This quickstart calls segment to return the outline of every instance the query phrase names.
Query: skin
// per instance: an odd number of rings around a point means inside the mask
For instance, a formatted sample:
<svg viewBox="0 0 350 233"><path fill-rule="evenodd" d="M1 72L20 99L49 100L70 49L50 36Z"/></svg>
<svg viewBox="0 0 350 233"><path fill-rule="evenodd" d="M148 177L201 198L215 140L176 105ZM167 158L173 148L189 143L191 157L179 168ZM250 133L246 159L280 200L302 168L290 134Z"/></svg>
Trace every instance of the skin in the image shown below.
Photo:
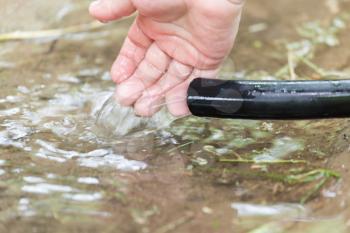
<svg viewBox="0 0 350 233"><path fill-rule="evenodd" d="M186 101L187 89L190 82L196 77L213 78L217 76L220 66L232 48L238 29L244 0L99 0L90 5L90 14L99 21L106 22L117 20L130 15L137 11L137 16L129 31L119 54L111 69L111 77L117 85L115 96L119 103L125 106L133 106L136 114L142 116L151 116L155 113L166 103L169 112L175 116L182 116L190 114Z"/></svg>

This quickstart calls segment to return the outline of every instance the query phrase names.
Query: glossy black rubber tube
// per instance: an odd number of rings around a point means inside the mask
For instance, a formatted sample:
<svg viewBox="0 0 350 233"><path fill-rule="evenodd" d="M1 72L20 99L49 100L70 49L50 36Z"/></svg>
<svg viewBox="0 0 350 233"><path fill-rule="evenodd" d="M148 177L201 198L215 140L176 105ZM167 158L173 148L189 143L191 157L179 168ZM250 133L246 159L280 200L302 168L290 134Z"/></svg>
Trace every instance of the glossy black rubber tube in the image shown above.
<svg viewBox="0 0 350 233"><path fill-rule="evenodd" d="M225 80L197 78L191 82L188 92L187 103L189 108L193 115L203 117L243 119L312 119L331 118L350 117L350 80L304 81L255 81L247 80L229 81Z"/></svg>

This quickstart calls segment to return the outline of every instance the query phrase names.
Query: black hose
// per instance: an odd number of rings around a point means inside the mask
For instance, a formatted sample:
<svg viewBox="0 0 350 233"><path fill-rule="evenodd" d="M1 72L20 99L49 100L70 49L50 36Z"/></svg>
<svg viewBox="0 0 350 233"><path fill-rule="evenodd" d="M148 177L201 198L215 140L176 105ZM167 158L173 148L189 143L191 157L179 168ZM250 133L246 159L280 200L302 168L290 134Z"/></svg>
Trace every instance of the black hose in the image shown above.
<svg viewBox="0 0 350 233"><path fill-rule="evenodd" d="M329 118L350 117L350 80L304 81L277 81L225 80L197 78L191 82L188 92L187 103L189 108L193 115L203 117L207 117L243 119L312 119Z"/></svg>

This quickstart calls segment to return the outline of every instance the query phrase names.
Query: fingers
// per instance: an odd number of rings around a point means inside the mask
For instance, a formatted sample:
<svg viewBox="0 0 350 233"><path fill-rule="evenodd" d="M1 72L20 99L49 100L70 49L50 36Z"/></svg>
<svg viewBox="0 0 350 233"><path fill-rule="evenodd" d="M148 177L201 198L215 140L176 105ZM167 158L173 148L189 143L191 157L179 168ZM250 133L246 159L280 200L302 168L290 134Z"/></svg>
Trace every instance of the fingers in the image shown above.
<svg viewBox="0 0 350 233"><path fill-rule="evenodd" d="M131 15L136 10L130 0L98 0L91 3L89 9L91 15L98 20L104 22L106 22L119 19L123 17Z"/></svg>
<svg viewBox="0 0 350 233"><path fill-rule="evenodd" d="M166 98L167 107L169 111L173 116L180 117L190 115L190 112L187 106L186 100L187 94L187 90L190 83L193 79L194 78L192 78L187 81L177 86L167 93Z"/></svg>
<svg viewBox="0 0 350 233"><path fill-rule="evenodd" d="M147 52L145 57L138 66L133 75L128 79L117 86L115 96L119 103L125 106L130 106L141 96L145 89L149 87L156 82L164 74L168 67L170 62L170 58L154 43L150 47Z"/></svg>
<svg viewBox="0 0 350 233"><path fill-rule="evenodd" d="M142 31L138 26L136 20L129 30L128 36L125 41L116 60L113 65L111 69L111 75L114 82L119 83L123 82L131 76L135 71L140 62L143 60L148 49L152 42Z"/></svg>
<svg viewBox="0 0 350 233"><path fill-rule="evenodd" d="M111 74L112 80L118 84L129 78L134 72L139 64L145 56L147 49L145 48L140 47L134 43L128 38L127 37L116 60L112 66L111 70Z"/></svg>
<svg viewBox="0 0 350 233"><path fill-rule="evenodd" d="M199 77L206 78L214 78L216 77L218 73L218 69L212 70L199 70L195 69L192 73L190 77L184 82L183 82L166 93L166 99L167 107L170 113L174 116L180 117L185 116L191 114L187 105L187 94L188 88L192 80Z"/></svg>
<svg viewBox="0 0 350 233"><path fill-rule="evenodd" d="M146 98L141 97L140 100L142 101L137 101L134 106L134 110L136 115L144 117L150 117L159 111L165 104L164 96L158 97L160 96L156 95L154 96L150 96Z"/></svg>
<svg viewBox="0 0 350 233"><path fill-rule="evenodd" d="M193 68L173 60L170 64L166 74L165 74L153 85L149 88L143 92L142 96L138 99L134 106L136 114L142 116L151 116L158 111L159 111L162 106L166 92L183 82L189 77L192 72Z"/></svg>

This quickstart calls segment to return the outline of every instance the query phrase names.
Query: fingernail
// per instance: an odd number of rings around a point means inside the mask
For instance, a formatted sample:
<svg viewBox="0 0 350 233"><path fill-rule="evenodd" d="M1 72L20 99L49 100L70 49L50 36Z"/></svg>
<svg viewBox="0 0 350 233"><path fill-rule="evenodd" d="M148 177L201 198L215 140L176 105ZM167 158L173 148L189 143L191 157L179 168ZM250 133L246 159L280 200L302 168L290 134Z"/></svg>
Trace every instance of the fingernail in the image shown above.
<svg viewBox="0 0 350 233"><path fill-rule="evenodd" d="M90 8L99 7L97 6L101 3L100 2L99 0L95 0L97 1L93 1L90 5Z"/></svg>
<svg viewBox="0 0 350 233"><path fill-rule="evenodd" d="M102 3L98 0L96 1L94 1L90 3L89 10L90 14L94 16L99 12L101 11L100 3Z"/></svg>

